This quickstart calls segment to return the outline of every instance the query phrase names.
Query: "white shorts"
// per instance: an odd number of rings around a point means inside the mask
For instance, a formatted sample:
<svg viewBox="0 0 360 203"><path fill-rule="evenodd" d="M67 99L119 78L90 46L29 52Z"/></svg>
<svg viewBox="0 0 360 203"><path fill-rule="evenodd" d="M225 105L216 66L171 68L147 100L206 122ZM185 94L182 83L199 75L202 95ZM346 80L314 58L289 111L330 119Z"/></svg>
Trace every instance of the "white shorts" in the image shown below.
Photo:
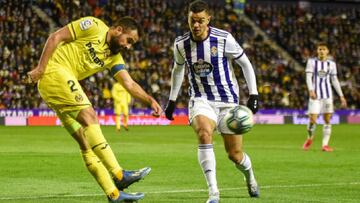
<svg viewBox="0 0 360 203"><path fill-rule="evenodd" d="M225 126L219 125L222 123L221 121L224 117L227 112L231 109L231 107L237 106L239 104L231 103L220 102L214 101L210 101L204 98L191 98L189 102L188 109L189 107L189 118L190 124L194 118L198 115L203 115L214 121L216 123L217 131L224 134L235 134L232 132Z"/></svg>
<svg viewBox="0 0 360 203"><path fill-rule="evenodd" d="M332 98L329 98L325 99L309 99L308 112L308 114L316 114L329 113L333 113L334 111L333 102Z"/></svg>

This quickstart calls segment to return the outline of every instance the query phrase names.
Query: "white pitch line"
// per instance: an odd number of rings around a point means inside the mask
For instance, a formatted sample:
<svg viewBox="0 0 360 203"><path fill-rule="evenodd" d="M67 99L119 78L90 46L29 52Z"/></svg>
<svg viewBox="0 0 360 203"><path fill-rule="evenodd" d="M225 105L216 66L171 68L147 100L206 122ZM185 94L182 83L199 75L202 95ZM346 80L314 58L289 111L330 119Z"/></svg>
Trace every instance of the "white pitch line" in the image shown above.
<svg viewBox="0 0 360 203"><path fill-rule="evenodd" d="M297 188L314 187L335 186L356 185L360 185L360 182L351 182L347 183L343 182L344 183L319 183L309 184L287 185L270 185L260 186L261 189L266 189L287 188ZM59 198L85 197L103 196L105 194L100 193L98 194L75 194L65 195L67 194L61 195L49 195L21 197L0 197L0 200L21 200L38 199ZM153 191L143 192L146 194L161 194L165 193L169 194L178 193L185 193L206 192L209 190L205 189L187 189L183 190L177 190L157 191ZM221 191L231 191L236 190L247 189L244 187L237 187L233 188L225 188L219 190Z"/></svg>

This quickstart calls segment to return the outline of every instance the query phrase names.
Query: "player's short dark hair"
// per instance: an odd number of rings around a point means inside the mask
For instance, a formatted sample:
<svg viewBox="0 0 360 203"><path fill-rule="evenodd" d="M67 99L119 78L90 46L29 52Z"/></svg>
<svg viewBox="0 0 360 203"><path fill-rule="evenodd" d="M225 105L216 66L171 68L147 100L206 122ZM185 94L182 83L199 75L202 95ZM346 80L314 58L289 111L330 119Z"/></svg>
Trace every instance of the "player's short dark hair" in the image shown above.
<svg viewBox="0 0 360 203"><path fill-rule="evenodd" d="M116 20L116 21L113 25L114 27L119 26L123 27L126 30L137 30L138 32L139 38L141 37L143 32L141 27L137 21L132 17L128 16L126 16Z"/></svg>
<svg viewBox="0 0 360 203"><path fill-rule="evenodd" d="M188 12L198 13L204 11L207 13L209 13L209 8L208 4L204 1L200 0L195 0L197 1L194 1L190 3Z"/></svg>
<svg viewBox="0 0 360 203"><path fill-rule="evenodd" d="M328 47L327 43L323 42L319 42L316 44L316 48L321 47L319 46L324 46L328 48L329 50L329 45Z"/></svg>

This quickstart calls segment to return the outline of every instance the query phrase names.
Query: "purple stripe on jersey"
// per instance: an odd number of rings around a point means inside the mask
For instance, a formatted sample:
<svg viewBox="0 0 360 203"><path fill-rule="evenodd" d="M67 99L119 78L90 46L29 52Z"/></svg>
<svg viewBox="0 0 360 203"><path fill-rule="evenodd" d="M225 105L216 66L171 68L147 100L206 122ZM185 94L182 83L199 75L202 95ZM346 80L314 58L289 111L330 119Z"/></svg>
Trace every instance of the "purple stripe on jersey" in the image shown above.
<svg viewBox="0 0 360 203"><path fill-rule="evenodd" d="M328 69L326 79L326 88L327 98L330 98L331 85L330 84L330 65L328 61Z"/></svg>
<svg viewBox="0 0 360 203"><path fill-rule="evenodd" d="M202 86L203 84L204 90L205 92L208 100L214 100L215 98L211 90L211 88L208 82L207 77L207 76L203 77L200 77L201 81ZM203 41L196 43L197 49L197 59L198 61L201 60L199 59L204 60L204 45Z"/></svg>
<svg viewBox="0 0 360 203"><path fill-rule="evenodd" d="M219 71L219 67L218 54L220 53L217 53L217 55L213 55L211 52L211 63L213 66L213 75L214 81L220 96L222 102L228 102L228 98L226 94L226 92L223 85L221 83L221 79ZM210 36L210 49L211 51L213 46L214 47L218 48L218 39L215 37Z"/></svg>
<svg viewBox="0 0 360 203"><path fill-rule="evenodd" d="M195 97L201 97L201 94L198 87L195 79L195 75L190 66L191 66L192 62L191 53L190 36L188 39L184 41L184 47L186 55L186 59L188 64L189 70L189 72L191 75L190 83L194 91L195 95Z"/></svg>
<svg viewBox="0 0 360 203"><path fill-rule="evenodd" d="M234 103L238 103L238 97L236 93L234 92L233 85L230 78L228 63L227 57L224 56L223 59L223 64L226 80L228 84L230 91L233 97ZM224 44L226 43L225 41Z"/></svg>
<svg viewBox="0 0 360 203"><path fill-rule="evenodd" d="M318 67L317 60L315 60L314 73L313 78L313 82L315 83L313 83L315 87L315 91L316 97L318 97L317 88L317 72L318 68L317 65Z"/></svg>
<svg viewBox="0 0 360 203"><path fill-rule="evenodd" d="M322 99L323 98L323 94L322 87L323 78L320 78L319 84L320 94L320 98ZM324 68L324 63L322 60L321 65L321 70L325 69Z"/></svg>
<svg viewBox="0 0 360 203"><path fill-rule="evenodd" d="M328 78L326 77L324 82L325 84L326 94L326 98L327 98L331 97L329 96L328 83Z"/></svg>

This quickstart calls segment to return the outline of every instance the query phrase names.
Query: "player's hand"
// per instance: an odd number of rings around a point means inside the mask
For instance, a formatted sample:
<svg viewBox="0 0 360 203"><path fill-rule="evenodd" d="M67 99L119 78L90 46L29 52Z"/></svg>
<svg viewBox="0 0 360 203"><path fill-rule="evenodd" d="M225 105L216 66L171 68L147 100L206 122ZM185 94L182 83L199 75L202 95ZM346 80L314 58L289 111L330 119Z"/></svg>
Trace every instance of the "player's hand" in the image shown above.
<svg viewBox="0 0 360 203"><path fill-rule="evenodd" d="M151 98L151 101L150 106L153 111L152 114L152 116L156 117L160 117L160 116L162 113L162 109L161 107L155 99Z"/></svg>
<svg viewBox="0 0 360 203"><path fill-rule="evenodd" d="M32 84L37 83L37 82L41 77L42 76L44 71L38 66L36 68L28 72L26 76L23 80L24 83L27 84Z"/></svg>
<svg viewBox="0 0 360 203"><path fill-rule="evenodd" d="M174 112L176 106L175 101L169 100L167 105L165 109L165 115L168 120L174 120L173 116L173 112Z"/></svg>
<svg viewBox="0 0 360 203"><path fill-rule="evenodd" d="M257 95L250 95L248 100L247 102L247 106L253 113L253 115L254 113L255 115L258 110L258 102L259 98L258 100L259 96Z"/></svg>
<svg viewBox="0 0 360 203"><path fill-rule="evenodd" d="M311 99L316 99L317 97L314 90L310 90L312 91L309 91L309 95Z"/></svg>
<svg viewBox="0 0 360 203"><path fill-rule="evenodd" d="M340 97L341 107L343 108L347 108L347 102L345 98L344 97Z"/></svg>

